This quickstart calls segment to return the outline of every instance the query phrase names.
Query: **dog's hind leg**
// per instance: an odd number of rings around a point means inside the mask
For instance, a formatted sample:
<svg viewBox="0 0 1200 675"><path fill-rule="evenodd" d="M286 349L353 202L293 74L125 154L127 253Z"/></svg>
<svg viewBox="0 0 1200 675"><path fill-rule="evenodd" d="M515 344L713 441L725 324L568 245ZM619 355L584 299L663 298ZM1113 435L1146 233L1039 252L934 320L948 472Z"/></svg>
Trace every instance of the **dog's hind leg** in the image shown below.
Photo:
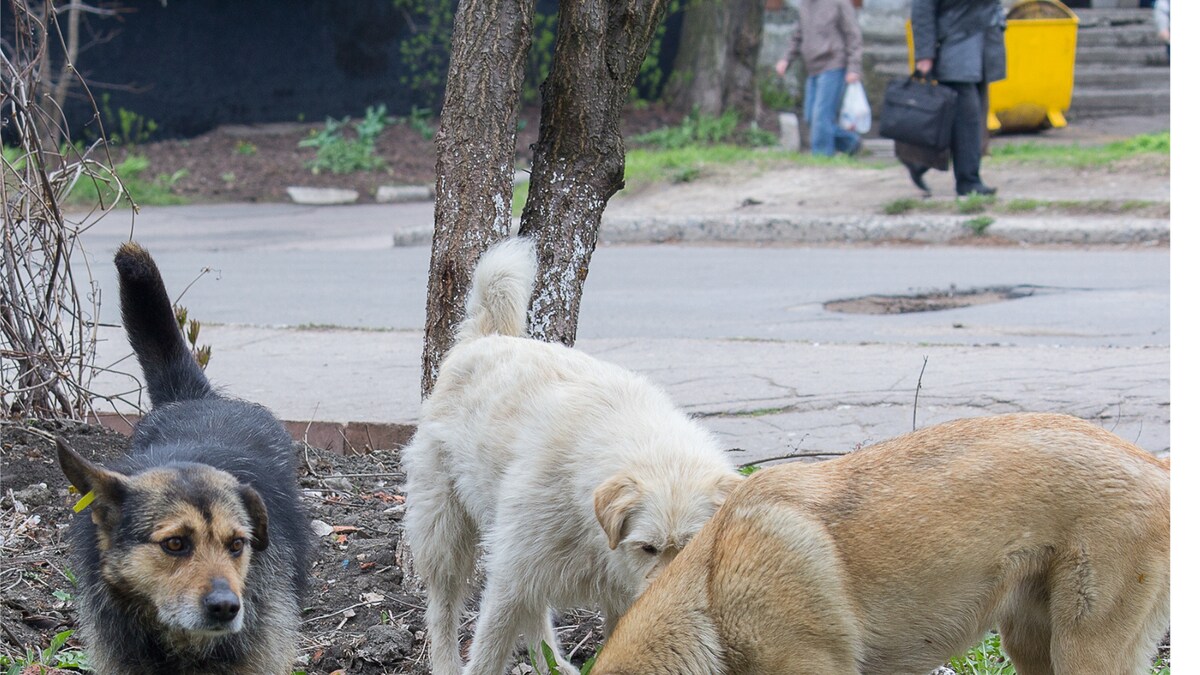
<svg viewBox="0 0 1200 675"><path fill-rule="evenodd" d="M458 640L458 630L464 601L470 585L478 544L478 534L475 526L462 504L454 497L452 487L442 472L434 467L409 467L408 510L405 521L405 534L412 552L414 565L427 587L428 601L426 620L429 632L432 671L436 675L456 675L463 670Z"/></svg>
<svg viewBox="0 0 1200 675"><path fill-rule="evenodd" d="M1141 675L1147 671L1156 644L1165 632L1169 619L1169 563L1165 550L1161 555L1119 556L1109 551L1097 551L1089 555L1078 551L1062 557L1052 574L1051 594L1052 654L1055 675Z"/></svg>
<svg viewBox="0 0 1200 675"><path fill-rule="evenodd" d="M516 576L501 572L495 575L489 574L481 601L481 608L470 650L466 675L501 675L505 673L522 627L536 625L543 609L530 606L524 594L530 589L523 585L528 580L512 578Z"/></svg>
<svg viewBox="0 0 1200 675"><path fill-rule="evenodd" d="M1051 657L1051 624L1049 610L1049 595L1044 578L1032 577L1018 582L1007 601L999 622L1002 646L1019 675L1055 675Z"/></svg>

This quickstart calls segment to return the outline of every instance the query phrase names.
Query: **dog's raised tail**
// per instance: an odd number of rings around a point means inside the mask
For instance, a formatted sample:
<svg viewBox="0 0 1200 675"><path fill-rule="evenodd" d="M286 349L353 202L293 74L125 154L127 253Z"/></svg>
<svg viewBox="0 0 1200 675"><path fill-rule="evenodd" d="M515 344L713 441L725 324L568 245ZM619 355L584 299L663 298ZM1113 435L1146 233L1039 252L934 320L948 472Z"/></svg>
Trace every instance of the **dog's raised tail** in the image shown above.
<svg viewBox="0 0 1200 675"><path fill-rule="evenodd" d="M128 338L141 366L152 403L156 407L177 401L205 398L215 394L185 341L159 270L148 252L135 242L126 242L118 250L114 258L119 277L121 314Z"/></svg>
<svg viewBox="0 0 1200 675"><path fill-rule="evenodd" d="M533 241L523 238L513 238L496 243L481 256L476 267L466 305L466 317L456 334L459 342L488 335L525 336L527 313L537 270L537 258Z"/></svg>

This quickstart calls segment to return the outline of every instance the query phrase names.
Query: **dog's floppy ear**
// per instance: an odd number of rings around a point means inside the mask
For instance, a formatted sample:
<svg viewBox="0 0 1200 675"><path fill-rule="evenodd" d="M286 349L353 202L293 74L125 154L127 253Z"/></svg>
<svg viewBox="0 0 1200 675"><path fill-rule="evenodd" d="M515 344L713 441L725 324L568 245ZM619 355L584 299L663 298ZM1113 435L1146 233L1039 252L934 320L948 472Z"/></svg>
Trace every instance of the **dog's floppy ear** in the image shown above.
<svg viewBox="0 0 1200 675"><path fill-rule="evenodd" d="M93 522L109 530L114 529L118 521L120 509L129 492L129 482L127 477L88 461L72 449L60 438L56 438L57 452L60 466L68 479L81 495L93 494L92 513Z"/></svg>
<svg viewBox="0 0 1200 675"><path fill-rule="evenodd" d="M268 514L264 503L258 492L251 486L242 484L238 490L252 524L252 548L256 551L261 551L267 549L269 543L268 536Z"/></svg>
<svg viewBox="0 0 1200 675"><path fill-rule="evenodd" d="M713 502L715 507L720 508L724 503L731 492L744 481L744 476L735 473L723 475L717 482L714 492Z"/></svg>
<svg viewBox="0 0 1200 675"><path fill-rule="evenodd" d="M594 506L596 517L607 536L610 549L615 549L621 541L625 522L630 512L638 503L642 496L641 486L635 478L625 473L620 473L603 482L594 492Z"/></svg>

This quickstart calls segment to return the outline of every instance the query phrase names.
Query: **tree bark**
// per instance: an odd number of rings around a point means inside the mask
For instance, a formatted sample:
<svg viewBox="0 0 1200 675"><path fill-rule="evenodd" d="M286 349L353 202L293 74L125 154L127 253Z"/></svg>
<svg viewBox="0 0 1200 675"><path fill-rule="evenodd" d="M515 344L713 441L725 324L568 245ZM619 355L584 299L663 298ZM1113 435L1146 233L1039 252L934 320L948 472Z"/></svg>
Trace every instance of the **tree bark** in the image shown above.
<svg viewBox="0 0 1200 675"><path fill-rule="evenodd" d="M763 0L693 0L686 8L681 30L680 45L663 98L672 109L685 113L696 109L702 114L717 116L730 109L736 110L742 120L756 119L759 111L757 83L757 62L762 39L763 17Z"/></svg>
<svg viewBox="0 0 1200 675"><path fill-rule="evenodd" d="M432 389L442 357L452 346L454 331L462 319L470 276L480 254L492 243L509 234L516 133L522 81L529 46L534 0L462 0L457 9L441 121L436 140L437 151L435 221L428 288L422 384L423 397Z"/></svg>
<svg viewBox="0 0 1200 675"><path fill-rule="evenodd" d="M609 198L623 187L625 149L620 130L621 115L631 87L644 59L655 31L663 17L669 0L563 0L560 5L559 31L550 73L542 88L542 111L538 140L534 147L529 197L522 216L521 235L536 238L540 269L531 304L530 333L534 338L574 345L582 290L597 239L601 216Z"/></svg>

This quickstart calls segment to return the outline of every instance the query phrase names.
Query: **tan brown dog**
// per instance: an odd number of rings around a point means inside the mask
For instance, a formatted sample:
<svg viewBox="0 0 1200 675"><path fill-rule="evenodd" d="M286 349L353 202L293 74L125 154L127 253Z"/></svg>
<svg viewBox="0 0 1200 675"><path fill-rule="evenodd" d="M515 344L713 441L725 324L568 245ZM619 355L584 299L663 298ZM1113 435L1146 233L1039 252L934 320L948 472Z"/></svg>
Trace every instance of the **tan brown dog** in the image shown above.
<svg viewBox="0 0 1200 675"><path fill-rule="evenodd" d="M592 675L647 675L925 673L976 643L990 628L999 627L1003 647L1021 675L1126 675L1146 672L1151 654L1169 622L1169 471L1165 464L1130 443L1074 417L1046 414L1019 414L957 421L935 426L820 464L792 464L763 470L735 489L721 509L623 617L598 659Z"/></svg>

